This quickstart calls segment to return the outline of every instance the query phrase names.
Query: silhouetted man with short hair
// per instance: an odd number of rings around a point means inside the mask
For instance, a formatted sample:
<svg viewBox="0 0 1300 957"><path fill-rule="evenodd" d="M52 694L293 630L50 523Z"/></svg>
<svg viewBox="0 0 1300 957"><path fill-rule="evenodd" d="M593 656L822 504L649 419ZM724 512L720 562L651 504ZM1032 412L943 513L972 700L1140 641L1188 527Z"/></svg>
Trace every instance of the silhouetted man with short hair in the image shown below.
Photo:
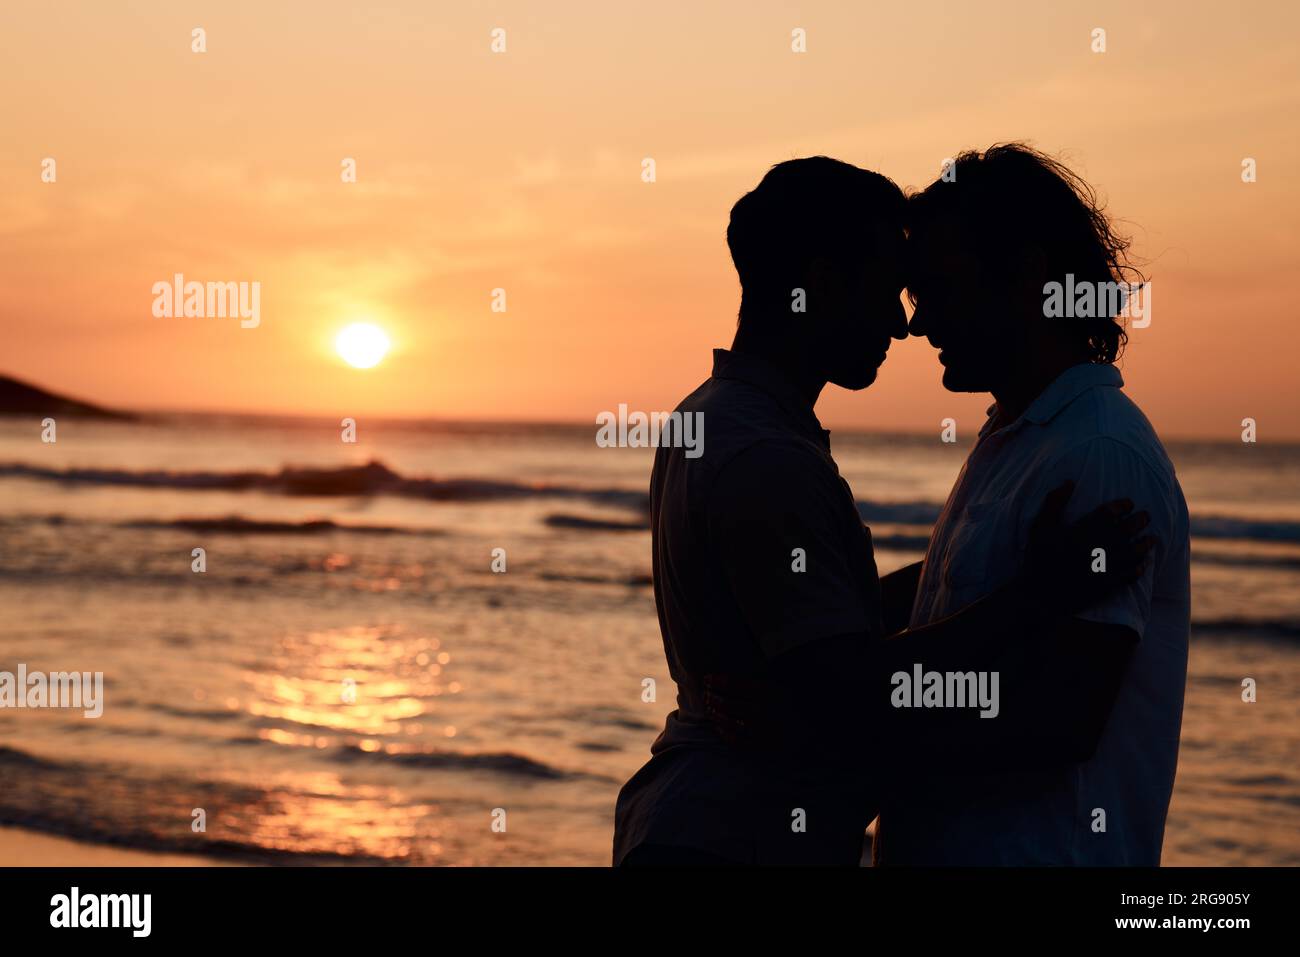
<svg viewBox="0 0 1300 957"><path fill-rule="evenodd" d="M870 538L812 407L828 382L859 391L872 383L893 339L907 335L902 303L905 200L886 177L823 156L778 164L733 208L727 238L742 287L739 327L731 350L716 350L712 377L678 405L678 413L707 419L702 455L660 444L650 486L654 589L663 642L678 701L646 764L621 790L616 811L615 864L857 864L892 752L907 760L913 741L942 739L953 761L1006 743L1014 752L1037 746L1037 722L983 721L974 713L917 713L905 722L889 706L889 675L906 662L923 659L927 667L987 665L1007 646L1023 640L1043 615L1041 605L1100 586L1067 571L1062 542L1075 568L1082 543L1105 543L1114 553L1113 578L1134 574L1140 554L1124 550L1136 527L1112 518L1104 528L1085 522L1068 534L1055 521L1066 497L1047 509L1035 547L1040 567L1062 571L1055 579L1010 584L949 619L887 642L884 637L903 628L918 582L915 568L879 581ZM1069 732L1073 715L1052 721L1054 731Z"/></svg>

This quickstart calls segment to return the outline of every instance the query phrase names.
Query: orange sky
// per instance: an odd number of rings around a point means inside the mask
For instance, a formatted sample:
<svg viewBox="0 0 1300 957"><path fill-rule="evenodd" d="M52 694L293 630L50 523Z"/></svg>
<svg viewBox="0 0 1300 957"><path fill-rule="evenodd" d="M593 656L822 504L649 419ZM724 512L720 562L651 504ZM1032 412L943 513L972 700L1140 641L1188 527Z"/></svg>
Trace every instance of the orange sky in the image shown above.
<svg viewBox="0 0 1300 957"><path fill-rule="evenodd" d="M0 5L0 332L0 371L99 402L128 407L591 421L601 409L668 409L707 374L710 348L730 343L739 291L723 240L729 206L778 160L821 152L882 171L904 186L925 186L957 150L1018 138L1065 157L1106 195L1112 212L1130 225L1153 282L1153 324L1135 332L1123 368L1131 392L1165 434L1237 437L1243 416L1258 419L1261 439L1300 438L1295 264L1300 250L1298 5L1191 3L995 3L996 13L965 4L735 3L93 3ZM933 431L946 415L974 428L987 399L944 393L932 350L915 339L895 346L876 386L864 394L829 389L818 408L826 425ZM190 279L261 282L261 326L242 330L236 320L153 318L151 285L178 272ZM333 335L358 318L386 328L395 350L374 370L351 370L332 351ZM357 159L358 183L340 182L342 158ZM1241 183L1242 158L1258 160L1258 183ZM507 53L490 52L490 29L506 28ZM206 29L208 53L191 53L191 28ZM1090 52L1092 28L1107 29L1107 53ZM790 52L793 28L807 30L808 53ZM641 182L641 158L656 159L658 182ZM57 183L41 183L42 158L57 160ZM507 313L489 310L494 287L507 289Z"/></svg>

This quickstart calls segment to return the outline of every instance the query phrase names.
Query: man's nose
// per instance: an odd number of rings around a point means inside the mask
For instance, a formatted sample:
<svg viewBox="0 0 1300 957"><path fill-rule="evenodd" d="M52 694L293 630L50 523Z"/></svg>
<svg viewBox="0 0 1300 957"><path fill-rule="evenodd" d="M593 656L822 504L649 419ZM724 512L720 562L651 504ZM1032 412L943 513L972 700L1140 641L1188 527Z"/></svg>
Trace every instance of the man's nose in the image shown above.
<svg viewBox="0 0 1300 957"><path fill-rule="evenodd" d="M928 313L919 307L914 307L912 318L907 328L907 332L912 336L921 337L928 335L929 331Z"/></svg>
<svg viewBox="0 0 1300 957"><path fill-rule="evenodd" d="M894 339L903 340L907 338L908 334L908 323L905 310L901 302L897 305L897 310L894 322L890 324L889 331L890 337Z"/></svg>

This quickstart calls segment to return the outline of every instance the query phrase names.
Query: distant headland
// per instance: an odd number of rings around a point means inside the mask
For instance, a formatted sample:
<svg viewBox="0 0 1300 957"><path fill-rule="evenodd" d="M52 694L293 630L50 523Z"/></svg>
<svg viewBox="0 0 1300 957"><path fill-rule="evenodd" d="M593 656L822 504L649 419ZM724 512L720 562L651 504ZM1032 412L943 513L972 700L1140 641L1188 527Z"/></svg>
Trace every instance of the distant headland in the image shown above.
<svg viewBox="0 0 1300 957"><path fill-rule="evenodd" d="M66 396L53 393L6 375L0 374L0 416L32 415L69 416L127 421L138 418L130 413L106 408Z"/></svg>

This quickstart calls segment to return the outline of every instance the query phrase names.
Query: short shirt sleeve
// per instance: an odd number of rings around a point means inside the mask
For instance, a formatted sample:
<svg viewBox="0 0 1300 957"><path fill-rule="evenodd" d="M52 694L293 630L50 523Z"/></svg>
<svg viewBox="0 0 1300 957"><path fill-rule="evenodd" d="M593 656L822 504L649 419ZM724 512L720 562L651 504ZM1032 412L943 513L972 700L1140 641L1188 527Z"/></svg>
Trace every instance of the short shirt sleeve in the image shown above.
<svg viewBox="0 0 1300 957"><path fill-rule="evenodd" d="M869 632L880 611L868 607L875 582L862 580L876 573L868 539L848 489L833 468L814 451L793 443L767 442L751 447L726 465L712 487L707 507L709 543L744 620L766 657L773 657L811 641L839 635Z"/></svg>
<svg viewBox="0 0 1300 957"><path fill-rule="evenodd" d="M1133 502L1135 511L1148 511L1151 521L1142 534L1155 536L1159 542L1153 561L1142 578L1074 615L1081 620L1127 626L1141 638L1150 618L1156 568L1160 555L1184 533L1178 526L1175 492L1153 467L1134 449L1122 442L1106 437L1098 437L1075 446L1053 463L1036 493L1029 516L1034 515L1049 491L1068 479L1076 483L1065 514L1066 523L1076 521L1109 501L1126 498Z"/></svg>

